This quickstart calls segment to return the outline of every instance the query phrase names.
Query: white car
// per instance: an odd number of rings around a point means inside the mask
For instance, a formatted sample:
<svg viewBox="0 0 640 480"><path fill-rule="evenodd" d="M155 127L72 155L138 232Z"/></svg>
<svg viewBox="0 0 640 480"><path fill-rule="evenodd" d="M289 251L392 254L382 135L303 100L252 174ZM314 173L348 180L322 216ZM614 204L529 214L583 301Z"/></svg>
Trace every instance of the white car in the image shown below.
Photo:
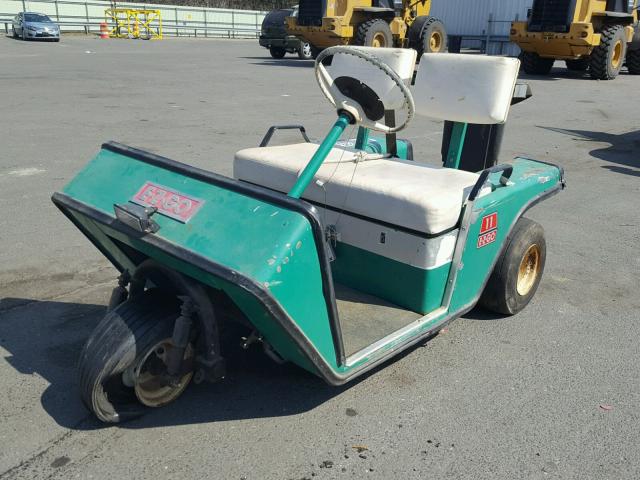
<svg viewBox="0 0 640 480"><path fill-rule="evenodd" d="M49 39L58 42L60 39L60 27L45 14L33 12L20 12L13 20L12 28L13 28L13 38L22 38L23 40L32 39Z"/></svg>

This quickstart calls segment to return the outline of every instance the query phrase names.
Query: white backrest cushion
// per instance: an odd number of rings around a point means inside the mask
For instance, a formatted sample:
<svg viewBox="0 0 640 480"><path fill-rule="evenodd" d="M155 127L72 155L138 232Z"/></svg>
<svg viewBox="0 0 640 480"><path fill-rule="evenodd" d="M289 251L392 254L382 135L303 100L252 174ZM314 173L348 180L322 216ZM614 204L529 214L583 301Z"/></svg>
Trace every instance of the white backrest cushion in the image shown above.
<svg viewBox="0 0 640 480"><path fill-rule="evenodd" d="M333 81L339 77L346 76L355 78L366 84L377 94L387 110L400 109L404 103L404 98L396 84L382 71L374 65L354 56L345 54L335 54L330 65L325 68ZM389 66L406 84L410 85L416 61L416 51L412 49L361 47L351 47L376 57ZM341 97L340 92L331 90L336 97Z"/></svg>
<svg viewBox="0 0 640 480"><path fill-rule="evenodd" d="M417 114L436 119L479 124L497 124L506 122L515 85L517 80L520 62L514 58L461 54L430 53L422 56L413 91Z"/></svg>

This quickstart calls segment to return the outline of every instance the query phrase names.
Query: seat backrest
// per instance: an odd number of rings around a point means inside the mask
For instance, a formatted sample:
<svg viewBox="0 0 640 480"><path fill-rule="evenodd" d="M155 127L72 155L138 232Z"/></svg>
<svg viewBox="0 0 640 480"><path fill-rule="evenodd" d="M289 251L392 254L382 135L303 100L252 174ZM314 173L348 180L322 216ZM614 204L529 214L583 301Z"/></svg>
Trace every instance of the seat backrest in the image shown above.
<svg viewBox="0 0 640 480"><path fill-rule="evenodd" d="M434 53L422 55L413 91L417 114L436 119L477 124L498 124L506 122L518 74L520 62L514 58L459 54Z"/></svg>

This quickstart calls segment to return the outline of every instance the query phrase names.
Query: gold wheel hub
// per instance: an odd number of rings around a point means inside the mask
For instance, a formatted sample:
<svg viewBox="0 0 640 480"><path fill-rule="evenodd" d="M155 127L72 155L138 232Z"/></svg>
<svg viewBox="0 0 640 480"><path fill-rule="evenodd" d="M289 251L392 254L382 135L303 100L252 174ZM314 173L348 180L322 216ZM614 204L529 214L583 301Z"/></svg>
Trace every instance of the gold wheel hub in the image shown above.
<svg viewBox="0 0 640 480"><path fill-rule="evenodd" d="M516 289L519 295L524 296L528 294L534 286L535 282L539 275L541 264L541 257L540 248L537 244L533 244L526 251L522 259L519 268Z"/></svg>
<svg viewBox="0 0 640 480"><path fill-rule="evenodd" d="M438 32L434 32L431 36L429 41L430 51L433 52L440 52L442 45L442 37L440 33Z"/></svg>
<svg viewBox="0 0 640 480"><path fill-rule="evenodd" d="M379 32L374 35L372 42L372 47L383 48L387 46L386 38L384 34L381 32Z"/></svg>
<svg viewBox="0 0 640 480"><path fill-rule="evenodd" d="M611 61L612 67L616 69L620 66L622 59L622 57L623 45L621 41L618 41L615 45L614 47L612 56Z"/></svg>
<svg viewBox="0 0 640 480"><path fill-rule="evenodd" d="M134 368L133 374L134 388L136 396L141 403L150 407L159 407L168 404L181 395L188 385L193 375L193 370L186 373L177 381L168 385L164 376L166 372L166 363L167 353L173 346L170 337L155 344ZM188 343L184 356L183 364L193 363L194 350L192 345Z"/></svg>

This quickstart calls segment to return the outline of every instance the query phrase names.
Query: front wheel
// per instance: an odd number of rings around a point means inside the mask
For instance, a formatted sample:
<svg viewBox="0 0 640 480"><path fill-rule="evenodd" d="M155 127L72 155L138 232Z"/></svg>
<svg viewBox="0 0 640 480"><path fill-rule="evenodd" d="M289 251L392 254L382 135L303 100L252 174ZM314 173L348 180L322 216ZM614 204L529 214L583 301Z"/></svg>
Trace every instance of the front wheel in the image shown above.
<svg viewBox="0 0 640 480"><path fill-rule="evenodd" d="M269 52L270 50L270 55L275 59L281 59L285 57L286 51L284 48L280 47L270 47Z"/></svg>
<svg viewBox="0 0 640 480"><path fill-rule="evenodd" d="M626 53L627 46L624 28L620 25L611 25L602 29L601 36L601 43L593 51L590 57L590 74L592 78L600 80L611 80L617 77L623 65Z"/></svg>
<svg viewBox="0 0 640 480"><path fill-rule="evenodd" d="M384 48L388 48L393 46L393 37L391 29L389 25L385 20L379 19L371 19L359 25L356 33L355 44L357 45Z"/></svg>
<svg viewBox="0 0 640 480"><path fill-rule="evenodd" d="M94 330L83 348L79 362L79 383L83 402L101 421L109 423L123 422L141 416L147 408L163 406L175 400L187 387L193 375L192 371L194 352L193 345L189 343L185 351L182 371L179 379L168 379L165 360L168 352L173 347L172 340L173 325L180 312L180 304L177 299L158 290L148 290L126 301L107 313Z"/></svg>
<svg viewBox="0 0 640 480"><path fill-rule="evenodd" d="M542 226L535 222L524 217L519 219L508 238L506 247L497 262L479 301L480 305L495 312L507 315L513 315L524 309L534 296L536 292L543 274L546 258L546 243Z"/></svg>
<svg viewBox="0 0 640 480"><path fill-rule="evenodd" d="M429 17L423 28L420 38L420 45L421 51L417 52L419 57L424 53L441 53L446 51L448 40L444 24L442 21L434 17Z"/></svg>
<svg viewBox="0 0 640 480"><path fill-rule="evenodd" d="M312 48L310 44L307 42L302 42L298 50L298 55L299 59L305 60L309 60L313 58Z"/></svg>

